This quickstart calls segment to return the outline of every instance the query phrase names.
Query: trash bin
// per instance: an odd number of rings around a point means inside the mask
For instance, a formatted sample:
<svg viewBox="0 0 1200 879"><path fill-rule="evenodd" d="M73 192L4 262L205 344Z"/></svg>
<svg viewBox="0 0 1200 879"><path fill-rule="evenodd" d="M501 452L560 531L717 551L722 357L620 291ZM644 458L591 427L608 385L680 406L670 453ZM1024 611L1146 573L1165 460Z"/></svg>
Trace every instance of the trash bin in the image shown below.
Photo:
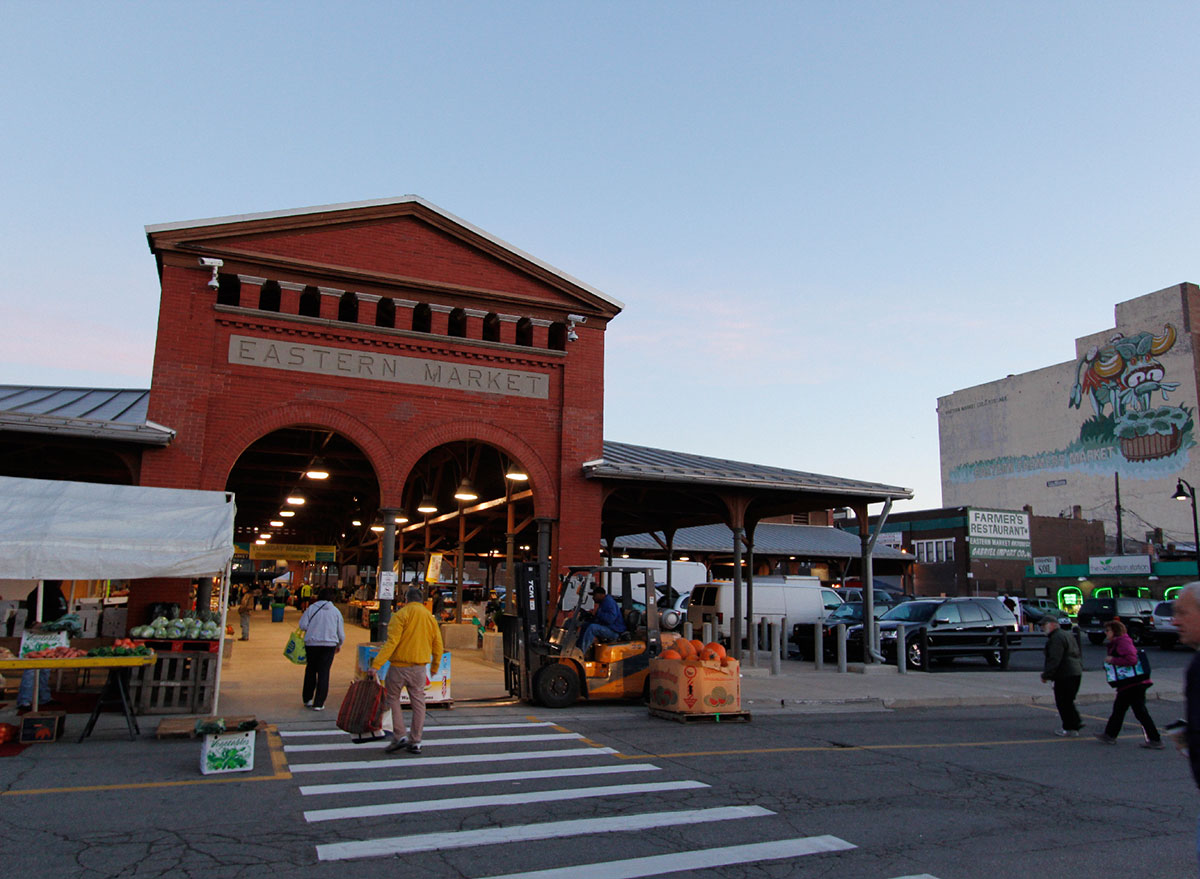
<svg viewBox="0 0 1200 879"><path fill-rule="evenodd" d="M271 606L271 622L284 622L284 612L286 605L281 603L273 603Z"/></svg>

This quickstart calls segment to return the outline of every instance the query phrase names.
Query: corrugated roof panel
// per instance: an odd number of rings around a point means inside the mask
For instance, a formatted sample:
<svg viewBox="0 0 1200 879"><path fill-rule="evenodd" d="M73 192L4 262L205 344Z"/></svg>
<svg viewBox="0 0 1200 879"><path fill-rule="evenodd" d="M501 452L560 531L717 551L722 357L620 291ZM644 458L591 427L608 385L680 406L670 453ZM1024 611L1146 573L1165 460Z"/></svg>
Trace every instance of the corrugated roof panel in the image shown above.
<svg viewBox="0 0 1200 879"><path fill-rule="evenodd" d="M833 527L783 524L779 523L758 523L754 533L754 548L756 553L767 555L794 555L800 557L858 558L861 554L860 542L857 536ZM734 534L724 523L682 528L675 533L673 548L675 552L732 552ZM614 540L615 547L661 552L663 546L650 533L620 536ZM878 559L913 559L910 555L877 544L872 557Z"/></svg>
<svg viewBox="0 0 1200 879"><path fill-rule="evenodd" d="M666 482L705 483L786 490L818 490L844 494L900 498L911 498L911 490L900 487L786 469L609 441L603 443L604 455L601 460L589 462L584 466L585 474L596 478L657 480Z"/></svg>
<svg viewBox="0 0 1200 879"><path fill-rule="evenodd" d="M174 435L173 431L147 422L149 391L144 389L104 389L16 386L0 385L0 429L21 432L115 439L138 443L166 445Z"/></svg>

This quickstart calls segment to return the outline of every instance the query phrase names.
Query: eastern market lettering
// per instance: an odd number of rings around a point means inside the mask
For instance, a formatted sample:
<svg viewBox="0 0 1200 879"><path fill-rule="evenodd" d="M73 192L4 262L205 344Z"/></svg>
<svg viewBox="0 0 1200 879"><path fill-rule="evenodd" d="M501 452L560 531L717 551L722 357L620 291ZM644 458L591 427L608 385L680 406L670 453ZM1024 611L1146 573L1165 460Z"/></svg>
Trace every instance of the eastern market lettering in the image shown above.
<svg viewBox="0 0 1200 879"><path fill-rule="evenodd" d="M548 399L548 375L541 373L459 365L448 362L327 347L280 343L252 337L231 335L227 362L291 371L402 383L539 399Z"/></svg>

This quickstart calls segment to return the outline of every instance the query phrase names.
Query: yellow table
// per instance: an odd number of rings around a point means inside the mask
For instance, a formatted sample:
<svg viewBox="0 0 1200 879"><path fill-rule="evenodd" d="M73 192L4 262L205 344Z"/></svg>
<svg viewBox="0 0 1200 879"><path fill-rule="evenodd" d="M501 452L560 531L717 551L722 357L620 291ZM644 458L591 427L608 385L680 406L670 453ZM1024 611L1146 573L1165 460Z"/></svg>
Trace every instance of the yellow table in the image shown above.
<svg viewBox="0 0 1200 879"><path fill-rule="evenodd" d="M78 741L82 742L92 731L107 697L119 698L132 741L140 731L129 704L128 683L132 668L154 664L157 660L156 654L152 652L147 655L135 656L90 656L56 659L0 659L0 671L28 671L46 669L105 669L108 673L105 686L86 726ZM31 710L36 711L38 707L36 695Z"/></svg>

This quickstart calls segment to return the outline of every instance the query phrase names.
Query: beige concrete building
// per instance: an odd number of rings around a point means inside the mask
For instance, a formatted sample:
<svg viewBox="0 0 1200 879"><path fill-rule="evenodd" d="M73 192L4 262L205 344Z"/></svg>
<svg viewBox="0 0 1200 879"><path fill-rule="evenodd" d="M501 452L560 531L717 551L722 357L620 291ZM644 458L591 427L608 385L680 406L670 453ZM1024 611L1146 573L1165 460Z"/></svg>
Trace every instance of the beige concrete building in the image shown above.
<svg viewBox="0 0 1200 879"><path fill-rule="evenodd" d="M1179 478L1200 485L1200 464L1194 451L1198 380L1197 339L1200 328L1200 287L1183 283L1115 305L1115 327L1075 339L1075 359L955 392L938 400L943 505L1019 510L1029 504L1038 515L1061 515L1103 520L1110 539L1117 533L1117 487L1119 483L1125 553L1147 552L1147 534L1162 528L1164 544L1193 544L1192 505L1172 499Z"/></svg>

